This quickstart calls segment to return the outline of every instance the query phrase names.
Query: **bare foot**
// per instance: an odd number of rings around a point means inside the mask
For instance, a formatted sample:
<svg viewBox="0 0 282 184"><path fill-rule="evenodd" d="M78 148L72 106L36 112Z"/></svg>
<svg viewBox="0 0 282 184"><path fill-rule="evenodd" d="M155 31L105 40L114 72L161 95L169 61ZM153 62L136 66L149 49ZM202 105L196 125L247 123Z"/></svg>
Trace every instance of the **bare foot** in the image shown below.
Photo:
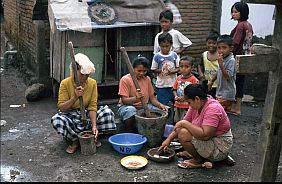
<svg viewBox="0 0 282 184"><path fill-rule="evenodd" d="M186 158L193 158L191 154L189 153L187 152L189 151L182 151L177 153L176 152L176 156Z"/></svg>
<svg viewBox="0 0 282 184"><path fill-rule="evenodd" d="M72 154L76 152L79 146L79 142L77 141L73 142L71 145L70 144L66 150L67 153Z"/></svg>
<svg viewBox="0 0 282 184"><path fill-rule="evenodd" d="M198 161L194 159L189 159L191 160L185 160L182 162L178 164L178 166L185 169L200 168L201 168L203 163Z"/></svg>

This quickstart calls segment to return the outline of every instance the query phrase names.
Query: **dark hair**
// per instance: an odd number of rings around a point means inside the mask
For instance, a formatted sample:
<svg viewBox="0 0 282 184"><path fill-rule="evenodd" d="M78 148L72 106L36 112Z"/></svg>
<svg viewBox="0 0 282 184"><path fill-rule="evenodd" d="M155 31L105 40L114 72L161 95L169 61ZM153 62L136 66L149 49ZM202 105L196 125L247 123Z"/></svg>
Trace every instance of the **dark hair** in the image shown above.
<svg viewBox="0 0 282 184"><path fill-rule="evenodd" d="M238 20L245 21L250 17L248 17L249 15L249 8L247 3L243 2L236 2L231 8L231 14L232 12L233 7L238 11L240 12L240 19Z"/></svg>
<svg viewBox="0 0 282 184"><path fill-rule="evenodd" d="M216 31L211 31L208 35L206 39L206 41L210 40L217 41L218 36L219 38L219 33Z"/></svg>
<svg viewBox="0 0 282 184"><path fill-rule="evenodd" d="M185 97L189 99L195 100L195 98L197 95L200 99L205 100L207 97L208 88L207 84L208 82L209 81L205 80L201 83L203 84L191 84L185 87L184 92Z"/></svg>
<svg viewBox="0 0 282 184"><path fill-rule="evenodd" d="M140 55L136 56L138 57L135 57L132 64L133 68L135 68L140 65L143 65L144 67L149 69L149 62L147 58Z"/></svg>
<svg viewBox="0 0 282 184"><path fill-rule="evenodd" d="M233 44L233 40L231 36L226 34L222 35L220 35L217 40L217 43L225 43L230 46L234 45Z"/></svg>
<svg viewBox="0 0 282 184"><path fill-rule="evenodd" d="M189 61L192 67L194 63L194 58L190 56L186 55L187 56L182 56L180 59L180 61L185 60Z"/></svg>
<svg viewBox="0 0 282 184"><path fill-rule="evenodd" d="M172 23L173 21L173 14L171 10L165 10L161 12L159 16L159 20L161 20L163 18L170 20Z"/></svg>
<svg viewBox="0 0 282 184"><path fill-rule="evenodd" d="M160 44L162 42L166 42L166 41L172 44L173 44L173 42L172 37L170 33L163 33L159 35L158 38L158 43Z"/></svg>

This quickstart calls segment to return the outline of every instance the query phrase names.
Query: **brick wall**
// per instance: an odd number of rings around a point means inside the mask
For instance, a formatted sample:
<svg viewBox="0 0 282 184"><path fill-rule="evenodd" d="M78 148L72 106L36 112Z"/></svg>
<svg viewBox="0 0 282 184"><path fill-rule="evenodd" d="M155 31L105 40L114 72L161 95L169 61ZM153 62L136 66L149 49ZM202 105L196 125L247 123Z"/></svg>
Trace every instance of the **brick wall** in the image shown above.
<svg viewBox="0 0 282 184"><path fill-rule="evenodd" d="M30 71L28 74L38 76L38 66L36 58L37 55L36 50L36 37L35 39L36 32L33 20L39 17L43 19L45 23L45 29L46 27L45 35L41 36L45 38L47 44L46 45L46 53L49 59L49 23L47 14L47 10L48 0L3 0L4 6L4 26L5 32L7 36L12 43L12 44L18 52L18 56L21 57L23 67ZM38 17L34 17L35 14Z"/></svg>
<svg viewBox="0 0 282 184"><path fill-rule="evenodd" d="M182 23L173 27L180 31L191 40L193 44L189 48L184 54L188 54L195 58L199 58L201 53L206 50L206 37L208 33L212 30L216 30L219 32L220 27L221 5L221 0L184 0L186 1L180 0L173 0L174 4L178 7L182 17Z"/></svg>

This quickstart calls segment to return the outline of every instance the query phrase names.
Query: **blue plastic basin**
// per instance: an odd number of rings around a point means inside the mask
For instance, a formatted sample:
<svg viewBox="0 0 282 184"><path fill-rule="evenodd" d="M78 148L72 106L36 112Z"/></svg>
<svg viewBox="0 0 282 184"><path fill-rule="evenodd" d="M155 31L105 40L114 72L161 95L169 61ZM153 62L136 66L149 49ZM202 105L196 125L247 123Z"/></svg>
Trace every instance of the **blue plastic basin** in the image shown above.
<svg viewBox="0 0 282 184"><path fill-rule="evenodd" d="M115 150L122 154L132 154L138 152L143 146L147 141L147 139L144 135L131 133L119 133L121 134L112 135L108 140L112 145Z"/></svg>

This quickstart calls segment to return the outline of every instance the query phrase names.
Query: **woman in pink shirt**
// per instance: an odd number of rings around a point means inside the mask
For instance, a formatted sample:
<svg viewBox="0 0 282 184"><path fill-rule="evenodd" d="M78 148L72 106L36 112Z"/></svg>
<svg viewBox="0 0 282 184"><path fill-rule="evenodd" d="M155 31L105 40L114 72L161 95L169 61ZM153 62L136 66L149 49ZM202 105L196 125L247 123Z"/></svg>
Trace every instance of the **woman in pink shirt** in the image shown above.
<svg viewBox="0 0 282 184"><path fill-rule="evenodd" d="M191 158L189 160L185 160L177 165L182 168L195 168L202 167L202 164L208 161L212 162L225 160L227 158L233 143L233 137L231 131L230 122L224 109L219 102L215 100L210 96L207 95L207 84L203 83L202 85L198 84L192 84L187 86L184 90L185 100L189 103L190 107L183 120L177 122L172 132L162 144L158 150L165 149L174 138L178 138L185 151L181 153Z"/></svg>

